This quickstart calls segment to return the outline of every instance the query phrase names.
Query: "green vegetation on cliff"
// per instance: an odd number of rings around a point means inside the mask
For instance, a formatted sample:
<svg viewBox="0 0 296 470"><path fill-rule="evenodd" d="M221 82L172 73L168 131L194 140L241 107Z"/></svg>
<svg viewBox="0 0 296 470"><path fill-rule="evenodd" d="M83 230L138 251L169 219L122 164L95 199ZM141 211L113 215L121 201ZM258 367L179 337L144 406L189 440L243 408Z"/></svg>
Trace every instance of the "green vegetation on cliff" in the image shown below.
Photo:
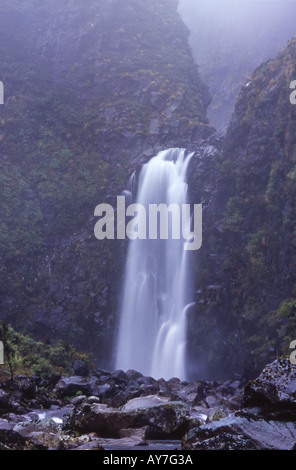
<svg viewBox="0 0 296 470"><path fill-rule="evenodd" d="M188 31L177 12L175 0L119 0L81 1L2 0L0 7L0 77L5 87L5 105L0 107L0 316L19 331L30 332L43 343L38 344L10 330L11 342L16 345L15 362L35 373L63 367L59 362L63 356L68 360L66 343L58 343L51 349L45 345L55 339L70 342L81 350L90 350L106 365L111 346L124 263L125 244L96 240L93 233L95 222L93 215L95 206L105 201L112 203L125 187L130 174L160 149L176 146L193 147L213 132L205 116L210 94L198 75L188 44ZM213 143L217 150L192 160L193 169L189 176L192 202L204 204L204 230L202 250L197 253L195 266L196 306L189 311L190 356L202 377L232 376L236 373L247 377L256 375L264 364L287 350L290 340L295 338L296 264L296 107L289 102L289 83L296 78L296 43L295 38L276 58L261 65L241 90L225 140ZM29 345L36 358L26 355Z"/></svg>
<svg viewBox="0 0 296 470"><path fill-rule="evenodd" d="M215 169L215 192L214 196L215 216L207 214L205 242L199 261L202 269L197 274L197 284L202 290L197 300L206 299L198 307L199 314L194 317L193 334L197 356L202 358L214 374L244 373L246 377L253 376L269 361L288 351L289 342L295 338L296 264L296 247L295 240L296 222L295 209L296 107L290 104L290 82L296 78L296 39L293 39L285 49L274 59L263 64L255 70L247 86L242 88L236 104L235 111L224 142L221 155L212 156L207 164Z"/></svg>
<svg viewBox="0 0 296 470"><path fill-rule="evenodd" d="M0 7L0 76L5 88L5 105L0 107L0 198L1 204L0 235L0 268L1 318L19 329L32 331L38 338L60 338L71 341L83 349L90 347L97 356L104 355L111 342L106 332L112 330L119 280L123 267L123 247L111 243L98 242L93 235L95 206L107 200L112 203L125 187L132 169L162 147L183 145L202 129L207 129L206 106L209 99L207 90L200 80L188 44L188 31L178 15L176 2L169 0L126 0L76 1L2 0Z"/></svg>

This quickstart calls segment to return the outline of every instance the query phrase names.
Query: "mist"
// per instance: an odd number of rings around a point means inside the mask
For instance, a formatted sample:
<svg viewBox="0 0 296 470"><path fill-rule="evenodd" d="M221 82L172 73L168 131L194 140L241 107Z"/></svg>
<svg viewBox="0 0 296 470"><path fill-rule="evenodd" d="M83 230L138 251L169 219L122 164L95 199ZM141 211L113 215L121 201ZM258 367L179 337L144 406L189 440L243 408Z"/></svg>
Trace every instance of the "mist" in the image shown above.
<svg viewBox="0 0 296 470"><path fill-rule="evenodd" d="M225 130L230 119L239 90L249 78L254 69L262 63L276 55L296 33L295 19L296 9L296 2L291 0L179 0L179 11L190 32L190 43L195 61L198 66L201 77L209 87L212 100L208 110L208 116L211 124L218 129Z"/></svg>

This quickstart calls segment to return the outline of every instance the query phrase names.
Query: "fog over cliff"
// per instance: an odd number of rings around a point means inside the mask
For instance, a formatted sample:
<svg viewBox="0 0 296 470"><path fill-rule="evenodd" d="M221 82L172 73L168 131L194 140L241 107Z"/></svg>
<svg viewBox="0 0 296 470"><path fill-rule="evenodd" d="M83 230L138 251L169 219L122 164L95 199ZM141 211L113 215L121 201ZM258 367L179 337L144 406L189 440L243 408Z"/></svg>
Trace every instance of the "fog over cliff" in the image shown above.
<svg viewBox="0 0 296 470"><path fill-rule="evenodd" d="M179 11L190 30L190 42L195 60L198 66L202 79L208 84L212 97L212 101L208 109L209 122L218 129L225 129L230 119L238 92L255 68L265 61L275 56L296 33L295 19L296 9L296 2L291 0L179 0Z"/></svg>

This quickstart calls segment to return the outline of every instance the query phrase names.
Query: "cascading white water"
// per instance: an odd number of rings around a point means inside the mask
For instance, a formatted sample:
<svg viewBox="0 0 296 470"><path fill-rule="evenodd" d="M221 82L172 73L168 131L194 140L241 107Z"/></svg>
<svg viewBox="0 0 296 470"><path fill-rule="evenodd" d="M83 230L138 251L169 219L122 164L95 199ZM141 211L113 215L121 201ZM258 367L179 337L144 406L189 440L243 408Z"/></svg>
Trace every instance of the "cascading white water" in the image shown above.
<svg viewBox="0 0 296 470"><path fill-rule="evenodd" d="M134 369L152 377L168 379L172 377L186 378L186 312L188 308L190 291L189 286L188 259L188 251L184 250L184 238L173 239L169 229L169 239L138 239L129 241L120 313L115 365L117 369ZM163 203L167 205L176 204L180 207L187 202L187 185L186 178L187 168L192 154L187 156L184 149L170 149L161 152L144 165L140 174L136 202L148 209L148 204L158 204Z"/></svg>

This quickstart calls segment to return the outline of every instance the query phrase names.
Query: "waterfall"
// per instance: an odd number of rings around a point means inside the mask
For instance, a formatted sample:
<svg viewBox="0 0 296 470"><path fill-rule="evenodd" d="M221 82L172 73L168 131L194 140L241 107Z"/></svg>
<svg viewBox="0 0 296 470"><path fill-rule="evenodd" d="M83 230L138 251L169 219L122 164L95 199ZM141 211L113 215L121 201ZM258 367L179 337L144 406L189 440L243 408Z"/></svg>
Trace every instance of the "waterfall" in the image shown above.
<svg viewBox="0 0 296 470"><path fill-rule="evenodd" d="M172 218L170 218L169 239L148 239L137 239L129 241L124 278L123 290L121 299L115 365L117 369L134 369L157 379L162 377L167 380L173 377L186 378L186 315L190 300L189 277L188 271L189 253L184 248L184 238L172 237ZM136 203L143 205L147 210L149 205L163 203L167 205L176 204L180 207L184 204L188 204L186 175L189 162L193 154L186 156L185 150L176 148L162 151L143 166L139 178Z"/></svg>

